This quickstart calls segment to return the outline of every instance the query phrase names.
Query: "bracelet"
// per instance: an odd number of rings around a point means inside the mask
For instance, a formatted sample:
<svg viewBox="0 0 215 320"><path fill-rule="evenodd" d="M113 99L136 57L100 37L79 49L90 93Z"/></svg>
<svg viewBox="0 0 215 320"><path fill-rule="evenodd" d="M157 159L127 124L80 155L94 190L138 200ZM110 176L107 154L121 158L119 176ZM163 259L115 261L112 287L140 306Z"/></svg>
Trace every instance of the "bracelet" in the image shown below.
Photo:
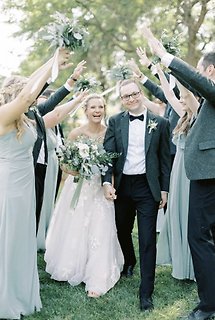
<svg viewBox="0 0 215 320"><path fill-rule="evenodd" d="M75 82L77 81L77 79L72 77L69 78Z"/></svg>

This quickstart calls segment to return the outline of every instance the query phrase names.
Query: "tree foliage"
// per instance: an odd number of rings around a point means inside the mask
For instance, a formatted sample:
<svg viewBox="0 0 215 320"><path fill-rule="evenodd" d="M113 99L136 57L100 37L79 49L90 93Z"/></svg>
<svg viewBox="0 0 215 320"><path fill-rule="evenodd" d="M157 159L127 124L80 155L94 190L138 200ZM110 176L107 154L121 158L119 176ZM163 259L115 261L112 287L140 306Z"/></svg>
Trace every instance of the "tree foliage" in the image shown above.
<svg viewBox="0 0 215 320"><path fill-rule="evenodd" d="M34 45L30 54L26 61L22 63L21 67L22 73L29 74L36 67L41 64L42 57L47 58L50 51L48 43L40 38L38 31L52 21L52 15L57 11L61 12L69 16L78 17L79 23L88 28L90 34L89 39L90 46L87 52L78 52L73 56L74 64L83 59L87 60L88 71L96 75L105 87L106 71L110 69L115 65L121 63L126 59L132 57L136 58L135 50L137 46L144 46L146 45L138 27L141 23L145 22L150 24L153 31L159 37L164 29L168 30L171 35L180 34L180 41L182 49L183 58L194 65L199 57L201 49L204 49L211 40L215 30L213 22L213 18L215 10L213 0L162 0L158 1L144 0L111 0L107 1L101 0L51 0L45 3L43 0L5 0L4 11L11 13L10 18L11 23L15 21L15 16L13 13L17 10L21 11L22 17L19 22L21 32L34 41Z"/></svg>

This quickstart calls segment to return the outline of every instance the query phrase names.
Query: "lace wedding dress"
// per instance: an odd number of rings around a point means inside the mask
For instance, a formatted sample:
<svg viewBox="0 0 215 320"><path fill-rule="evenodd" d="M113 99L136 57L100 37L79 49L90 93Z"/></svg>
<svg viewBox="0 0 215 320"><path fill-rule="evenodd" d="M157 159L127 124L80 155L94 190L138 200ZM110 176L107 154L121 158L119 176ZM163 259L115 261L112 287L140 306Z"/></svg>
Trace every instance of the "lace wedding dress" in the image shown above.
<svg viewBox="0 0 215 320"><path fill-rule="evenodd" d="M116 284L120 277L120 273L123 267L124 260L117 236L115 221L114 203L105 199L101 183L101 176L96 176L91 180L84 180L81 191L78 203L74 211L71 207L71 200L75 189L77 185L74 181L73 176L69 175L66 180L53 214L47 236L45 258L46 264L46 271L51 274L51 278L60 281L67 281L73 286L77 285L84 281L86 291L93 291L100 295L104 294Z"/></svg>

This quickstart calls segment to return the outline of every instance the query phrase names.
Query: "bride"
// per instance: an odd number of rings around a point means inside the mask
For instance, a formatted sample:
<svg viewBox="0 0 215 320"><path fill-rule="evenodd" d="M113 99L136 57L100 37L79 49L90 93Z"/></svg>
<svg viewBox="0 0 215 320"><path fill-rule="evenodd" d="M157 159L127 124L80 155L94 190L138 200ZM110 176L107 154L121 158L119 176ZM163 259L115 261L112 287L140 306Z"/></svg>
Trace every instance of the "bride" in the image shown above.
<svg viewBox="0 0 215 320"><path fill-rule="evenodd" d="M96 176L90 180L85 180L82 187L80 197L75 210L70 207L71 201L76 185L73 181L74 177L70 174L66 180L53 214L47 236L45 257L46 265L46 271L51 274L51 278L60 281L67 281L73 286L77 285L83 282L86 284L85 289L89 297L96 298L104 294L116 284L120 277L124 261L122 253L117 237L115 222L114 202L105 199L101 184L101 176ZM102 142L107 128L101 123L105 113L105 101L99 94L91 94L86 98L84 106L86 116L88 120L86 124L71 131L69 139L74 140L81 136L85 136L96 141Z"/></svg>

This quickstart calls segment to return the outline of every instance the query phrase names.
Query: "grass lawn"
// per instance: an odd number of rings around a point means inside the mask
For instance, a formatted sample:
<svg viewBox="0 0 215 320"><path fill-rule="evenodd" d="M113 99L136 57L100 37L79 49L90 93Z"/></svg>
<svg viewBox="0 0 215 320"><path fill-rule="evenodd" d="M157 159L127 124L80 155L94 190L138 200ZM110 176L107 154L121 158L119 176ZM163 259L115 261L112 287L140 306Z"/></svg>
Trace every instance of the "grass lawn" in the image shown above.
<svg viewBox="0 0 215 320"><path fill-rule="evenodd" d="M41 296L43 307L40 313L24 318L30 320L36 319L43 320L59 320L61 319L68 320L137 320L141 319L156 320L168 320L183 319L191 310L195 306L197 302L196 284L193 282L180 281L176 280L171 277L171 267L158 266L156 270L156 279L154 295L154 302L155 308L153 312L149 313L144 313L139 311L139 301L137 296L139 284L139 265L136 266L133 278L122 278L115 287L102 297L98 299L87 298L84 288L82 284L76 287L71 287L68 283L51 280L49 275L45 271L45 264L43 260L43 253L39 253L38 258L39 272L41 287ZM134 241L137 249L137 232L135 228L134 237Z"/></svg>

